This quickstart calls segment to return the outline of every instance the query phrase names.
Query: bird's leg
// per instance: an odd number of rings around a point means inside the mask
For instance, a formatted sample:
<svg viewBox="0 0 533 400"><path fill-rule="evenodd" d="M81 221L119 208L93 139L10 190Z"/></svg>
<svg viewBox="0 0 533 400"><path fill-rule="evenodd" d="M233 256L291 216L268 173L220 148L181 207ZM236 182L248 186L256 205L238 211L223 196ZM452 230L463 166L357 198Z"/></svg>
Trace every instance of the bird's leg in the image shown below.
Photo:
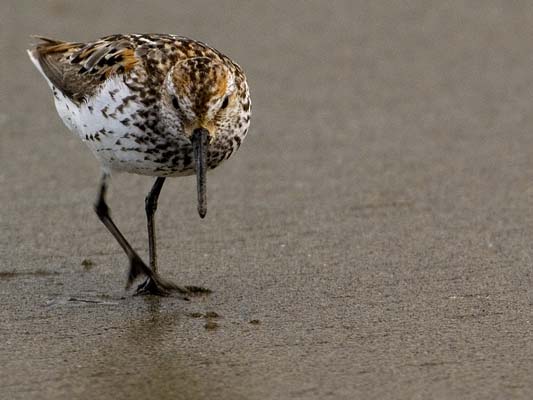
<svg viewBox="0 0 533 400"><path fill-rule="evenodd" d="M156 272L157 268L156 236L154 216L157 209L158 198L165 180L165 177L158 177L145 199L145 208L147 219L147 224L149 247L149 251L150 267L153 272ZM138 286L137 292L139 294L153 291L154 282L149 276L145 282Z"/></svg>
<svg viewBox="0 0 533 400"><path fill-rule="evenodd" d="M111 219L109 209L105 201L105 197L107 189L107 182L109 178L108 174L104 173L101 178L98 198L94 207L95 211L99 218L116 239L127 255L130 262L130 270L128 276L127 289L135 279L140 275L144 274L153 281L155 287L159 290L150 292L154 294L165 295L172 291L186 292L185 290L169 282L163 280L153 271L146 265L134 250Z"/></svg>
<svg viewBox="0 0 533 400"><path fill-rule="evenodd" d="M109 174L103 174L100 183L99 194L94 207L97 215L103 223L112 234L126 253L130 262L130 271L129 271L127 287L129 287L135 278L142 274L149 276L152 275L152 271L146 266L142 260L132 248L131 246L111 219L109 209L105 201L105 197L107 190L107 182L109 178Z"/></svg>
<svg viewBox="0 0 533 400"><path fill-rule="evenodd" d="M150 267L154 272L157 271L156 237L154 218L158 203L158 198L165 180L165 177L158 177L155 182L145 200L145 208L147 219L147 223L149 246L149 251Z"/></svg>

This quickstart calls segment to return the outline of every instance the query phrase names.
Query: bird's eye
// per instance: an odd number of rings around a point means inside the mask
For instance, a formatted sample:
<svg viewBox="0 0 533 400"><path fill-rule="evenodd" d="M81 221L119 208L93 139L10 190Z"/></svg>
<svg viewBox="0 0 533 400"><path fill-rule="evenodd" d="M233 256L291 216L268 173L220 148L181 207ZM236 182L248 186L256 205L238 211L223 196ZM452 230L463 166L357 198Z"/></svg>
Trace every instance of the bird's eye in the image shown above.
<svg viewBox="0 0 533 400"><path fill-rule="evenodd" d="M179 110L180 108L180 106L178 100L176 96L173 96L172 99L172 103L175 109Z"/></svg>
<svg viewBox="0 0 533 400"><path fill-rule="evenodd" d="M220 109L224 109L227 108L229 102L229 98L230 97L226 96L223 101L222 105L221 105Z"/></svg>

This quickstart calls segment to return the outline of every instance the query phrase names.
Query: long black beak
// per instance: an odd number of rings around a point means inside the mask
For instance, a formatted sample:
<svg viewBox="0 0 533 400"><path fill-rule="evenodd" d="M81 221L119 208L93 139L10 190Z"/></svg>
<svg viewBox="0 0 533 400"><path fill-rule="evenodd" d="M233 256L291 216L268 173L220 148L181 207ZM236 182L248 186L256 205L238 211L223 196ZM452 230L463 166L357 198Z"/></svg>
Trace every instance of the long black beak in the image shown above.
<svg viewBox="0 0 533 400"><path fill-rule="evenodd" d="M197 181L198 203L198 212L201 218L205 217L207 210L206 183L207 161L207 154L209 139L209 131L204 128L198 128L193 131L191 138L193 149Z"/></svg>

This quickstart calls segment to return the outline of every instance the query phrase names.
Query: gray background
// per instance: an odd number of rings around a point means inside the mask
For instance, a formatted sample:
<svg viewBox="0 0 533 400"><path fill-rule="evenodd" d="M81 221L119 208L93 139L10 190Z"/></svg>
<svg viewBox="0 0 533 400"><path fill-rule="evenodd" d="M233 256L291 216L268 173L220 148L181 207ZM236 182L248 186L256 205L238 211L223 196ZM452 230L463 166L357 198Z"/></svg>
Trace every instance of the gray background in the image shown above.
<svg viewBox="0 0 533 400"><path fill-rule="evenodd" d="M0 386L5 399L128 399L132 398L189 399L233 399L532 398L532 294L533 188L533 134L533 4L528 1L168 1L53 1L3 1L0 19L0 252ZM250 135L234 158L209 175L209 211L205 221L196 215L194 178L171 179L163 190L158 213L161 272L179 283L206 286L215 292L187 303L175 298L139 298L124 290L127 259L92 211L100 167L86 148L60 124L47 87L25 54L32 33L82 42L115 32L174 32L206 41L236 59L247 71L255 106ZM110 200L114 218L137 250L146 255L144 197L152 182L151 178L123 175L114 178ZM194 313L218 312L218 329L205 329L206 319ZM83 259L89 259L96 265L83 267Z"/></svg>

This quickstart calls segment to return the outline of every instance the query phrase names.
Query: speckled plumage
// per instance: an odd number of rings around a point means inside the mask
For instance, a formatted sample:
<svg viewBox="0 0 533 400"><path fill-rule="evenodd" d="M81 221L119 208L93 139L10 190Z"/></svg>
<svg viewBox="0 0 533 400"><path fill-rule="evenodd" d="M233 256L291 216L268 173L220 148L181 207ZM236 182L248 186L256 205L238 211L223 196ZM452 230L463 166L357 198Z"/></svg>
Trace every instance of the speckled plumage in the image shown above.
<svg viewBox="0 0 533 400"><path fill-rule="evenodd" d="M168 294L174 290L186 294L188 290L161 279L157 273L154 215L157 207L157 200L166 177L197 174L198 211L202 219L206 213L206 170L214 168L236 151L247 134L250 122L251 106L248 86L242 69L228 57L203 43L180 36L165 34L120 34L105 37L90 43L73 43L38 37L42 41L28 52L32 61L51 87L58 113L66 126L86 143L100 162L103 172L95 211L100 219L122 247L130 261L128 287L138 275L147 275L147 281L137 289L139 293ZM146 199L146 208L149 244L150 268L146 265L129 244L112 220L105 199L109 175L114 171L127 172L158 177Z"/></svg>
<svg viewBox="0 0 533 400"><path fill-rule="evenodd" d="M206 117L214 135L209 147L207 162L209 168L214 168L229 157L238 149L248 130L251 110L248 86L242 69L230 59L216 50L200 42L183 37L164 34L110 35L91 43L71 43L42 38L42 42L29 52L33 62L46 78L52 88L58 113L68 128L79 135L88 145L107 171L122 171L155 176L171 176L193 174L192 151L186 123ZM213 115L206 115L212 107L224 101L224 95L228 95L229 105ZM174 88L180 102L190 103L174 107L167 93ZM191 95L197 101L190 105Z"/></svg>

